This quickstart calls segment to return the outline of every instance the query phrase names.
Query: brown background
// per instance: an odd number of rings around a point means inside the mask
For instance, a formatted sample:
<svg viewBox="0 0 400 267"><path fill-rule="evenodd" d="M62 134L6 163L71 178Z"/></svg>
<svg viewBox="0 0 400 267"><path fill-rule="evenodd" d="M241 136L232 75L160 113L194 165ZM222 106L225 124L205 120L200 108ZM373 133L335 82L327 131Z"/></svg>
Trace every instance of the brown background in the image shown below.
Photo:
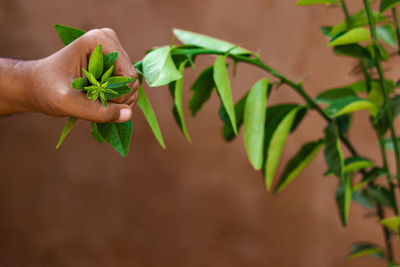
<svg viewBox="0 0 400 267"><path fill-rule="evenodd" d="M381 232L375 218L363 219L366 210L352 204L349 227L342 228L336 211L334 196L337 180L331 177L323 178L322 174L326 169L322 154L278 197L264 191L261 175L253 170L247 160L241 137L229 145L220 136L221 123L217 117L218 101L216 94L195 119L187 118L193 144L188 144L176 127L171 112L171 98L166 88L146 89L158 116L168 148L165 152L159 147L139 110L135 110L133 144L128 158L122 158L107 145L99 145L91 139L88 122L79 122L58 152L54 148L66 119L36 114L15 115L0 120L0 264L7 266L40 266L59 267L104 266L185 267L210 266L386 266L375 259L344 260L351 242L361 240L382 243ZM0 0L0 56L33 59L44 57L63 47L51 25L58 23L88 29L108 26L115 29L133 61L141 59L145 50L154 46L169 44L173 27L193 30L238 43L251 50L260 51L264 60L294 80L306 79L305 86L312 96L325 89L352 82L358 78L348 74L355 62L332 55L326 47L327 41L319 32L319 25L335 23L343 19L340 10L323 7L297 8L294 0L256 0L250 1L228 0L134 0L108 1ZM321 137L324 122L312 111L300 128L290 138L284 152L283 163L296 152L302 142ZM350 138L358 145L360 151L379 160L374 134L366 128L368 117L362 112L357 114ZM233 81L234 98L238 99L256 80L266 74L241 64ZM301 101L290 89L283 87L272 95L269 103ZM213 57L199 59L198 70L213 62ZM189 70L184 84L187 90L195 76L193 71ZM355 12L362 1L351 1L350 11ZM396 79L396 68L388 74ZM185 100L190 97L189 90L184 91Z"/></svg>

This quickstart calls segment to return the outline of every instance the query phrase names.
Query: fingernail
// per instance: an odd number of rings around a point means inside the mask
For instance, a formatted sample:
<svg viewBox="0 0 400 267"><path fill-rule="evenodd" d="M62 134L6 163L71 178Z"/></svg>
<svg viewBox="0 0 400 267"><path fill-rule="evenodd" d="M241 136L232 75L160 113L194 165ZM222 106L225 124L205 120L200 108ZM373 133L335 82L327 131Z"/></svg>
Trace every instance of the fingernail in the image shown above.
<svg viewBox="0 0 400 267"><path fill-rule="evenodd" d="M132 113L131 109L125 108L124 108L120 110L120 113L118 121L124 122L122 121L127 121L131 118L132 114Z"/></svg>

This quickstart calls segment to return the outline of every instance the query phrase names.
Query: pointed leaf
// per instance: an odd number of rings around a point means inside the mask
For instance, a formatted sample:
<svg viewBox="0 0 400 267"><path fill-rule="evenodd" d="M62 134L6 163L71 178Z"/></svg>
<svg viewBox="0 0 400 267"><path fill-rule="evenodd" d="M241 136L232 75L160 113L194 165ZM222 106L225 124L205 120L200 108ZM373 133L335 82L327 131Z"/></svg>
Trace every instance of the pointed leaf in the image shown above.
<svg viewBox="0 0 400 267"><path fill-rule="evenodd" d="M107 88L111 89L121 87L130 83L134 81L135 80L134 78L119 76L112 76L114 77L110 77L106 80L108 83L108 84Z"/></svg>
<svg viewBox="0 0 400 267"><path fill-rule="evenodd" d="M384 175L387 175L387 173L384 169L380 168L373 168L372 170L368 172L360 182L353 187L353 189L354 191L359 189L365 185Z"/></svg>
<svg viewBox="0 0 400 267"><path fill-rule="evenodd" d="M223 136L226 141L232 141L236 136L231 123L228 115L223 105L222 104L219 110L219 116L224 123L223 130ZM245 104L248 94L245 94L235 105L234 107L236 120L237 122L237 129L238 129L242 126L244 117L244 112Z"/></svg>
<svg viewBox="0 0 400 267"><path fill-rule="evenodd" d="M106 54L103 56L104 62L104 69L109 69L112 65L113 67L118 57L118 52L112 52L108 54Z"/></svg>
<svg viewBox="0 0 400 267"><path fill-rule="evenodd" d="M75 79L72 83L72 85L71 83L72 88L79 90L84 90L84 88L86 85L86 79L82 77Z"/></svg>
<svg viewBox="0 0 400 267"><path fill-rule="evenodd" d="M300 0L296 2L297 7L298 6L306 6L322 4L331 4L338 5L338 1L336 0Z"/></svg>
<svg viewBox="0 0 400 267"><path fill-rule="evenodd" d="M98 142L101 144L105 141L98 129L97 123L93 122L91 123L92 127L91 133L93 138Z"/></svg>
<svg viewBox="0 0 400 267"><path fill-rule="evenodd" d="M168 84L181 78L181 73L177 70L170 53L171 49L169 46L159 48L155 49L146 55L143 61L143 70L144 76L149 86L154 87L162 86Z"/></svg>
<svg viewBox="0 0 400 267"><path fill-rule="evenodd" d="M285 142L292 127L297 113L299 110L299 108L295 108L288 113L283 119L278 122L278 126L274 130L269 127L267 128L266 135L268 142L264 142L267 144L265 167L265 171L264 173L265 177L266 189L269 190L272 184L275 172L279 162L283 149Z"/></svg>
<svg viewBox="0 0 400 267"><path fill-rule="evenodd" d="M289 162L285 169L281 178L275 191L276 194L280 193L290 182L294 180L299 173L306 167L317 154L322 147L324 141L320 140L315 142L310 142L304 145L297 153Z"/></svg>
<svg viewBox="0 0 400 267"><path fill-rule="evenodd" d="M381 0L380 7L380 12L383 12L391 8L396 6L396 5L400 3L400 0Z"/></svg>
<svg viewBox="0 0 400 267"><path fill-rule="evenodd" d="M346 114L361 110L365 110L365 109L369 110L372 115L376 115L378 111L378 106L376 105L372 102L368 100L363 99L356 96L349 96L342 98L335 101L330 104L329 107L324 110L324 111L329 117L334 118L344 114Z"/></svg>
<svg viewBox="0 0 400 267"><path fill-rule="evenodd" d="M130 121L119 123L97 123L98 130L107 143L108 143L118 152L124 157L128 155L131 138L132 126L132 121L128 120Z"/></svg>
<svg viewBox="0 0 400 267"><path fill-rule="evenodd" d="M354 188L356 187L353 187L353 191L352 199L357 203L368 209L375 209L375 203L373 202L361 192L359 191L361 190L355 190Z"/></svg>
<svg viewBox="0 0 400 267"><path fill-rule="evenodd" d="M56 149L58 149L63 141L66 137L75 123L76 123L77 119L77 118L70 117L68 121L63 130L58 143L56 147Z"/></svg>
<svg viewBox="0 0 400 267"><path fill-rule="evenodd" d="M339 186L336 193L336 200L341 220L343 226L346 226L350 207L352 199L352 179L351 175L347 174L346 174L343 179L339 182Z"/></svg>
<svg viewBox="0 0 400 267"><path fill-rule="evenodd" d="M264 159L263 156L263 147L265 126L266 114L266 109L267 95L269 80L265 78L258 81L253 87L250 91L246 100L244 114L244 141L249 160L252 165L256 170L260 170L262 167Z"/></svg>
<svg viewBox="0 0 400 267"><path fill-rule="evenodd" d="M206 48L223 52L228 52L235 55L245 55L254 54L248 50L235 45L231 43L201 34L196 33L179 29L174 29L173 32L178 39L184 44L190 45L194 45Z"/></svg>
<svg viewBox="0 0 400 267"><path fill-rule="evenodd" d="M215 84L221 100L221 102L226 110L228 115L235 134L237 134L237 125L234 107L230 84L229 77L226 67L226 57L221 55L217 57L217 58L214 64L214 71L213 75Z"/></svg>
<svg viewBox="0 0 400 267"><path fill-rule="evenodd" d="M113 99L118 98L126 94L131 92L133 90L130 87L126 86L122 86L120 87L111 89L118 94L105 93L106 98L109 99Z"/></svg>
<svg viewBox="0 0 400 267"><path fill-rule="evenodd" d="M381 220L380 223L386 227L391 229L397 233L398 234L400 234L400 216L394 216L396 217L392 217Z"/></svg>
<svg viewBox="0 0 400 267"><path fill-rule="evenodd" d="M324 152L326 161L330 171L342 180L344 175L344 159L342 151L340 145L339 135L338 131L337 126L334 121L325 128L325 142L326 146Z"/></svg>
<svg viewBox="0 0 400 267"><path fill-rule="evenodd" d="M85 34L85 31L78 29L62 25L56 24L54 26L59 36L64 44L65 45L67 45L74 41L76 39Z"/></svg>
<svg viewBox="0 0 400 267"><path fill-rule="evenodd" d="M390 24L386 24L388 25L381 26L376 28L376 31L378 39L385 43L390 45L396 48L397 46L397 40L395 32Z"/></svg>
<svg viewBox="0 0 400 267"><path fill-rule="evenodd" d="M347 256L348 259L352 259L367 255L376 257L382 259L384 259L384 254L382 248L370 243L366 243L362 242L364 243L357 243L353 245L350 252Z"/></svg>
<svg viewBox="0 0 400 267"><path fill-rule="evenodd" d="M114 66L113 65L109 68L108 68L106 72L102 75L101 80L102 83L106 81L113 73L114 70Z"/></svg>
<svg viewBox="0 0 400 267"><path fill-rule="evenodd" d="M203 105L210 97L213 90L215 86L213 78L213 66L209 66L211 67L206 68L199 76L192 86L191 89L193 92L193 94L189 104L190 111L193 116L201 109Z"/></svg>
<svg viewBox="0 0 400 267"><path fill-rule="evenodd" d="M356 28L349 31L345 33L337 38L333 38L331 42L330 42L328 46L334 46L351 44L360 42L365 41L370 41L370 33L368 29L360 27L361 28Z"/></svg>
<svg viewBox="0 0 400 267"><path fill-rule="evenodd" d="M93 76L97 79L99 79L103 73L103 60L102 45L100 44L98 44L92 54L89 60L88 69L89 72L93 74Z"/></svg>
<svg viewBox="0 0 400 267"><path fill-rule="evenodd" d="M392 192L382 186L370 186L365 189L364 193L370 200L383 205L387 206L393 209L396 205Z"/></svg>
<svg viewBox="0 0 400 267"><path fill-rule="evenodd" d="M140 85L138 89L139 97L137 104L143 113L148 123L152 130L154 135L160 144L165 150L166 148L162 135L158 122L153 109L150 102L141 86Z"/></svg>
<svg viewBox="0 0 400 267"><path fill-rule="evenodd" d="M343 56L351 57L359 59L372 59L372 56L368 49L367 49L363 47L358 44L350 44L346 45L339 45L334 47L333 51L336 55Z"/></svg>

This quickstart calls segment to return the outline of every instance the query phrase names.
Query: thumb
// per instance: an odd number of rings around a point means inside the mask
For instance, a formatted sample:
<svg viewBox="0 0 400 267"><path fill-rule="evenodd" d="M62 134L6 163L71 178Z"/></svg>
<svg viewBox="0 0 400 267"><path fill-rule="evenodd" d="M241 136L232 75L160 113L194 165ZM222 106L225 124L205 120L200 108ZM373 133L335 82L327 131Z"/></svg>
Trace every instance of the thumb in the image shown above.
<svg viewBox="0 0 400 267"><path fill-rule="evenodd" d="M81 95L74 95L73 99L67 103L68 108L69 112L67 112L70 116L82 119L89 121L101 123L114 122L124 122L130 120L132 116L132 110L130 106L126 104L121 104L110 102L107 103L107 107L104 107L98 99L93 102L83 94L79 92Z"/></svg>

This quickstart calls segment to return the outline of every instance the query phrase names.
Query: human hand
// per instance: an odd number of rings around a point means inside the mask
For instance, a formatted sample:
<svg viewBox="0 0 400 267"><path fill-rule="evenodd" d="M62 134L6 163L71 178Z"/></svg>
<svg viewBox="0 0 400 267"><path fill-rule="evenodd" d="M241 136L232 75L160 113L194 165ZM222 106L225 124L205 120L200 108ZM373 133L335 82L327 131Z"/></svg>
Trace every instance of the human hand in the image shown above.
<svg viewBox="0 0 400 267"><path fill-rule="evenodd" d="M24 93L22 94L23 100L19 101L25 111L32 111L39 112L54 116L68 116L101 123L110 122L122 122L131 119L132 114L132 110L138 99L138 94L136 91L138 87L137 73L134 68L126 52L123 48L116 34L112 29L105 28L101 29L91 30L67 46L48 57L38 60L21 62L16 69L23 73L22 78L26 80ZM119 55L115 64L114 74L116 75L135 78L135 81L127 85L132 88L132 92L118 98L110 100L106 108L98 100L92 103L85 94L71 87L72 81L79 77L83 77L82 68L88 69L88 62L91 54L98 44L102 44L103 52L106 54L117 51Z"/></svg>

